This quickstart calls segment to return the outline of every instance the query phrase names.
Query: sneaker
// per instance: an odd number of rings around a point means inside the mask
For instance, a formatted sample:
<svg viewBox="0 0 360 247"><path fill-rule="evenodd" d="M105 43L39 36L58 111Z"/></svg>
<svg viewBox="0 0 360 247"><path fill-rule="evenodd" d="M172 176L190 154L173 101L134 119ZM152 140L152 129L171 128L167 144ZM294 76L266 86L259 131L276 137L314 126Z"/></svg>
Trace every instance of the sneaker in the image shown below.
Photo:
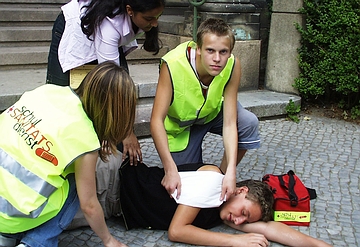
<svg viewBox="0 0 360 247"><path fill-rule="evenodd" d="M20 243L20 244L15 247L26 247L28 246L22 243Z"/></svg>

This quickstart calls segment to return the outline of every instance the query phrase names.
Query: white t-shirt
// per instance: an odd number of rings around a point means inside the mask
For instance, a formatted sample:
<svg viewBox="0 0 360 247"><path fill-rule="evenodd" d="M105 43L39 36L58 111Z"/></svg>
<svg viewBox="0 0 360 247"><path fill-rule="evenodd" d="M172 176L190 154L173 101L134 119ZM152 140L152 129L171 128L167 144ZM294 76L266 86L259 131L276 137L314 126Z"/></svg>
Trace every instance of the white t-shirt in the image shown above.
<svg viewBox="0 0 360 247"><path fill-rule="evenodd" d="M181 180L181 194L179 198L180 199L176 199L176 189L172 196L178 204L180 204L202 208L210 208L219 207L226 199L224 201L220 201L220 197L222 188L222 182L224 177L225 176L217 172L211 171L189 171L185 172L179 172Z"/></svg>
<svg viewBox="0 0 360 247"><path fill-rule="evenodd" d="M60 42L58 51L58 55L60 63L64 72L97 59L99 64L105 61L113 61L117 64L119 64L119 56L118 47L122 46L123 50L126 55L138 47L136 39L145 33L140 29L136 35L132 29L130 17L126 14L120 14L112 18L106 17L95 31L95 35L91 37L94 41L89 40L82 31L80 17L85 13L85 8L81 8L91 2L88 0L73 0L61 7L66 21L65 29Z"/></svg>

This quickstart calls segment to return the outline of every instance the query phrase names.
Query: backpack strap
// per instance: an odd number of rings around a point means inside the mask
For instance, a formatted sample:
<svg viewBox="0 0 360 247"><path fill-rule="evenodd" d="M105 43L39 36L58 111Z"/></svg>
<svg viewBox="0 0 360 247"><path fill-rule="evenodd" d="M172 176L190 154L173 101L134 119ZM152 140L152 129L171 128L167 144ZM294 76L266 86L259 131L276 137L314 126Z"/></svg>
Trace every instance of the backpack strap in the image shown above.
<svg viewBox="0 0 360 247"><path fill-rule="evenodd" d="M306 187L306 188L308 191L310 198L310 200L317 198L317 194L315 189L310 188Z"/></svg>
<svg viewBox="0 0 360 247"><path fill-rule="evenodd" d="M294 199L298 198L294 190L295 183L294 174L296 174L291 170L289 170L287 174L279 175L271 175L278 178L280 186L284 188L287 191L289 191L289 197ZM315 199L317 198L317 194L315 189L306 187L310 197L310 200ZM270 180L270 175L272 174L267 174L263 176L262 181L268 184L269 184ZM289 175L289 188L286 186L284 181L283 176L287 176L285 175ZM270 187L274 195L276 192L276 188L272 188ZM290 182L293 181L294 181L294 182Z"/></svg>
<svg viewBox="0 0 360 247"><path fill-rule="evenodd" d="M295 184L296 182L294 176L295 173L291 170L289 170L287 174L289 178L289 188L286 188L284 180L283 181L283 176L285 175L278 176L280 183L281 186L284 187L288 190L290 202L290 204L292 207L296 207L298 203L298 197L295 192L294 187L295 189Z"/></svg>

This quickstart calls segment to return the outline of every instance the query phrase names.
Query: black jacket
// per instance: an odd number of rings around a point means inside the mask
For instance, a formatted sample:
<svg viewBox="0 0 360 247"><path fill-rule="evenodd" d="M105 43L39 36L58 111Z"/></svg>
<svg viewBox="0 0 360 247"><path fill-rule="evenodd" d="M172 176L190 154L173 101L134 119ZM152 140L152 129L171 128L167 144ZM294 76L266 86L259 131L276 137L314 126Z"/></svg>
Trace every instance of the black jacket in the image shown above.
<svg viewBox="0 0 360 247"><path fill-rule="evenodd" d="M171 198L165 189L160 183L164 175L164 169L157 167L149 167L145 164L141 163L136 166L130 166L129 160L125 160L120 169L120 201L122 213L125 223L126 229L141 228L167 230L177 207L175 200ZM218 208L209 208L205 209L201 209L198 215L192 224L203 229L208 229L216 226L222 223L220 217ZM187 164L178 166L178 171L194 171L205 164Z"/></svg>

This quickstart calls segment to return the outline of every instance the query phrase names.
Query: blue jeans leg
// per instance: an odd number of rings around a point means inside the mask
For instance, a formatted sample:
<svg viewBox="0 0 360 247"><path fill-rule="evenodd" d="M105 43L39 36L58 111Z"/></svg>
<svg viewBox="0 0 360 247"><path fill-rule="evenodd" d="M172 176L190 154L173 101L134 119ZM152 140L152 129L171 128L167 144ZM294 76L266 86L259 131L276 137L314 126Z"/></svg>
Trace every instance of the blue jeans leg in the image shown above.
<svg viewBox="0 0 360 247"><path fill-rule="evenodd" d="M75 178L74 174L70 174L68 178L70 185L69 194L62 209L61 210L58 215L53 218L45 223L35 228L24 233L24 236L22 237L21 242L29 246L34 247L53 247L58 246L58 237L62 232L71 222L79 208L79 200L77 194L76 187Z"/></svg>

